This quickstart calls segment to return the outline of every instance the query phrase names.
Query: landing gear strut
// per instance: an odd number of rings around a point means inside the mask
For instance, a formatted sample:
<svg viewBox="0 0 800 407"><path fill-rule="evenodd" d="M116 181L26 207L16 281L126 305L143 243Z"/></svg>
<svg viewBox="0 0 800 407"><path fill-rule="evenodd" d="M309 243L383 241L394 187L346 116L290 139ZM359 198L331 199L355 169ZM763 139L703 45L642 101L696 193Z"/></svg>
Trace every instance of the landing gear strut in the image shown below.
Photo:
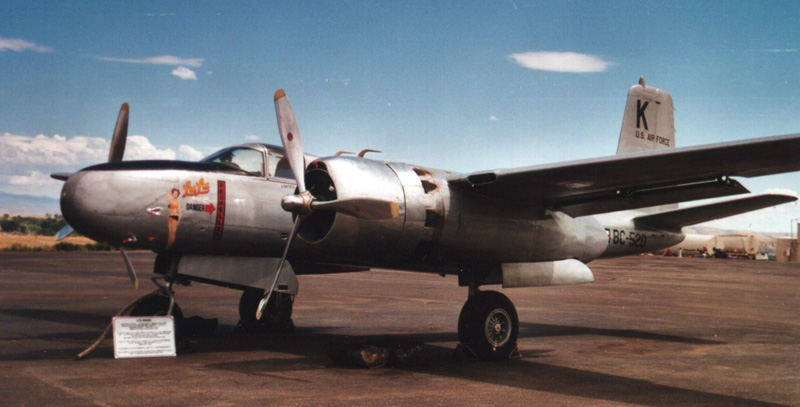
<svg viewBox="0 0 800 407"><path fill-rule="evenodd" d="M293 296L281 293L273 293L268 303L264 313L260 321L256 317L256 311L260 302L264 295L264 290L250 289L244 290L240 299L239 308L240 321L239 326L244 330L248 332L293 332L294 326L291 317L293 309Z"/></svg>
<svg viewBox="0 0 800 407"><path fill-rule="evenodd" d="M179 306L173 302L172 311L170 315L169 311L171 300L169 297L162 292L157 291L149 295L140 298L131 310L129 314L131 316L161 316L172 315L177 322L183 318L183 314Z"/></svg>
<svg viewBox="0 0 800 407"><path fill-rule="evenodd" d="M150 294L144 296L139 299L130 311L128 315L133 316L163 316L172 315L176 321L183 319L183 315L181 309L175 301L174 295L172 287L174 282L169 280L166 285L159 284L157 276L151 280L160 288Z"/></svg>
<svg viewBox="0 0 800 407"><path fill-rule="evenodd" d="M517 349L517 342L519 327L517 312L511 301L503 294L493 291L476 292L470 296L461 311L458 324L459 339L462 345L482 359L506 359L512 356Z"/></svg>

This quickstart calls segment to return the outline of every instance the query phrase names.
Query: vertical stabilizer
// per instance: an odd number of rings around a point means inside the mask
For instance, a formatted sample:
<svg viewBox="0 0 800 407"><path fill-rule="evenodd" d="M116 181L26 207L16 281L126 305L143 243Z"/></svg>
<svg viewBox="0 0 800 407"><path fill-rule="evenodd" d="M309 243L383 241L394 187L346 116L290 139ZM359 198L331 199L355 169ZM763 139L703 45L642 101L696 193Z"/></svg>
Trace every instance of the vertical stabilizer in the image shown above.
<svg viewBox="0 0 800 407"><path fill-rule="evenodd" d="M644 78L640 78L638 85L634 85L629 91L622 124L618 146L617 154L654 150L664 148L675 148L675 136L672 99L668 92L656 88L645 86Z"/></svg>

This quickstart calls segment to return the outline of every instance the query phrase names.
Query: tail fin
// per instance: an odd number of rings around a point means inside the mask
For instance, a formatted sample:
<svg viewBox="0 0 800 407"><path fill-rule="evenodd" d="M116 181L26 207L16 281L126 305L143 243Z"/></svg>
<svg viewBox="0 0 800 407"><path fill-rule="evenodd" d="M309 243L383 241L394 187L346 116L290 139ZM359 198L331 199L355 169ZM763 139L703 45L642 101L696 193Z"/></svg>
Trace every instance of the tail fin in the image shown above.
<svg viewBox="0 0 800 407"><path fill-rule="evenodd" d="M634 85L629 91L622 124L618 146L617 154L636 152L675 147L675 135L672 99L668 92L655 88L645 86L644 78L640 78L638 85Z"/></svg>

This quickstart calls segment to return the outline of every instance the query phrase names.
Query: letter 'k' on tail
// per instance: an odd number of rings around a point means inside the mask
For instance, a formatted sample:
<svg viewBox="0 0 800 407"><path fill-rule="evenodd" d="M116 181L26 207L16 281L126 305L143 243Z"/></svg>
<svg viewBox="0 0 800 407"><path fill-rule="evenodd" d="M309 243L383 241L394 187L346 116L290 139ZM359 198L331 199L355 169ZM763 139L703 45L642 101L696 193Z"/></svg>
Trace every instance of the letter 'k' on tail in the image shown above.
<svg viewBox="0 0 800 407"><path fill-rule="evenodd" d="M640 78L639 83L630 88L624 113L617 150L616 154L621 154L675 147L675 135L673 105L672 97L665 91L652 87L645 86L644 78Z"/></svg>

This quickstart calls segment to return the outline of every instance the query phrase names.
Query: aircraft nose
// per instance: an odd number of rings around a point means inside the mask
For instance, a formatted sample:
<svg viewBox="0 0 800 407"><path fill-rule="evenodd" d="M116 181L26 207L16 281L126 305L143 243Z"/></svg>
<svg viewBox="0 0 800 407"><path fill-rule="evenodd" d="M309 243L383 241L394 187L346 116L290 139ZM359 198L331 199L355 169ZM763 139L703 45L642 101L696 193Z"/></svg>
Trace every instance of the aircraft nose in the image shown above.
<svg viewBox="0 0 800 407"><path fill-rule="evenodd" d="M61 191L60 200L61 213L67 223L81 233L85 235L83 213L85 213L85 208L83 208L76 192L77 187L80 183L83 177L83 173L76 173L67 179L64 184Z"/></svg>
<svg viewBox="0 0 800 407"><path fill-rule="evenodd" d="M163 191L170 191L167 187L174 188L172 180L164 186L150 174L139 174L134 171L117 171L102 168L83 170L69 177L62 188L60 202L62 213L65 219L76 231L93 240L114 245L126 244L126 247L151 248L153 241L164 241L163 235L167 233L166 216L162 216Z"/></svg>
<svg viewBox="0 0 800 407"><path fill-rule="evenodd" d="M61 212L67 222L71 224L73 223L72 219L75 212L74 194L72 192L75 188L69 184L71 184L70 179L66 179L62 187L60 195L60 202Z"/></svg>
<svg viewBox="0 0 800 407"><path fill-rule="evenodd" d="M108 217L109 213L108 208L102 203L109 199L103 197L102 189L92 171L74 173L65 183L61 192L60 203L62 214L70 226L83 235L94 240L118 245L120 241L114 232L116 228L113 220Z"/></svg>

